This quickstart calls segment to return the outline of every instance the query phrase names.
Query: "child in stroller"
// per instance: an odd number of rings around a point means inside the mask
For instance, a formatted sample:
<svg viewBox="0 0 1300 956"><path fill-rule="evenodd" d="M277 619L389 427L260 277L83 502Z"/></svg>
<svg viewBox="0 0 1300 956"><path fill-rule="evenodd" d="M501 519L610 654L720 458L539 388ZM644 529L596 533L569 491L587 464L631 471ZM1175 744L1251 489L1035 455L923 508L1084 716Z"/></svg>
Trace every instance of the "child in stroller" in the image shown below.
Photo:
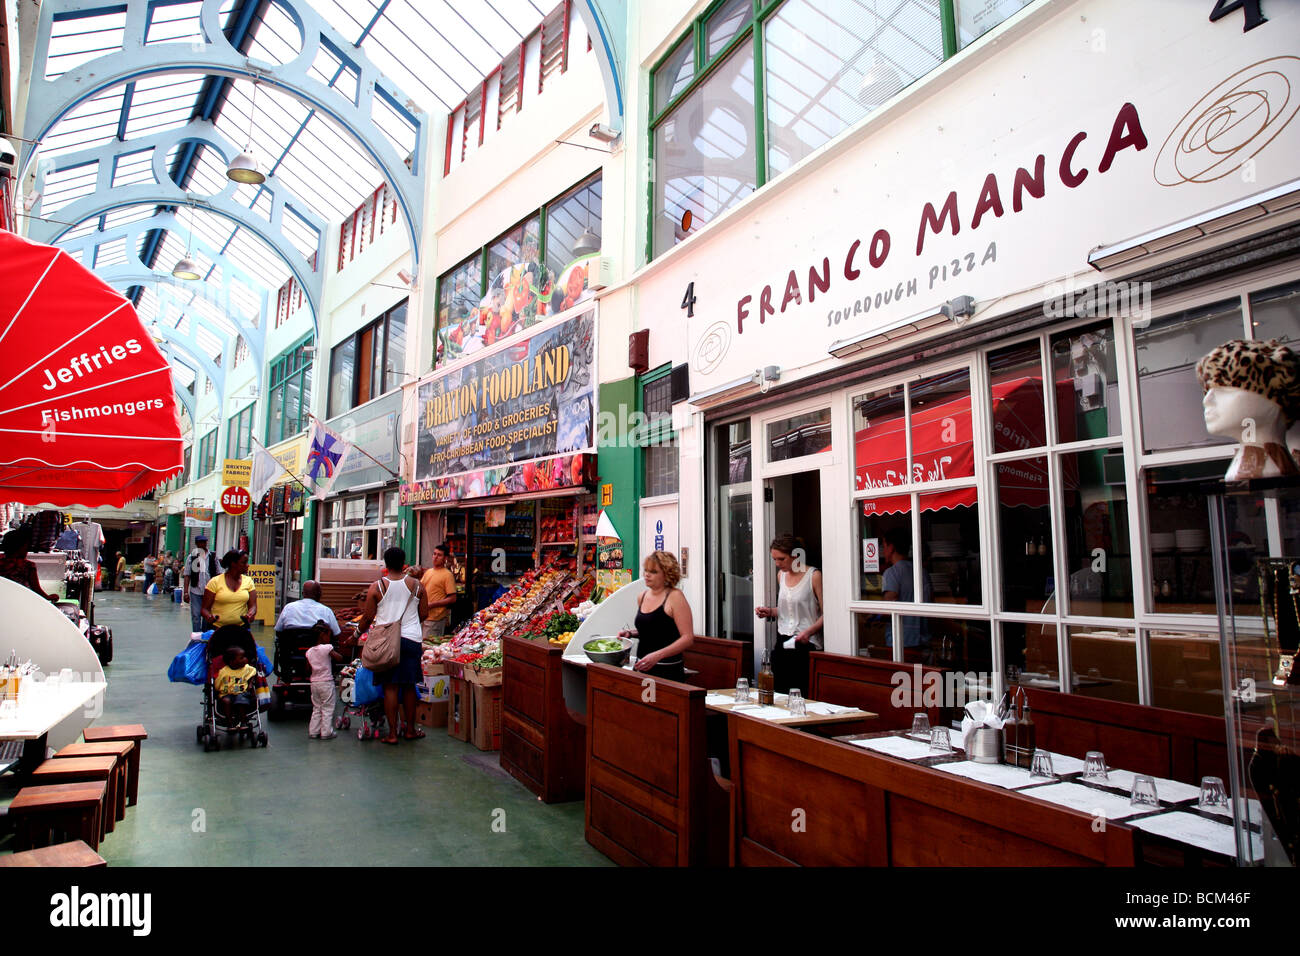
<svg viewBox="0 0 1300 956"><path fill-rule="evenodd" d="M264 676L247 662L258 659L256 643L248 629L235 624L217 629L206 646L209 665L208 678L204 686L204 723L197 728L197 737L207 751L220 749L219 734L224 733L263 747L267 746L268 739L261 726L255 684L264 681Z"/></svg>

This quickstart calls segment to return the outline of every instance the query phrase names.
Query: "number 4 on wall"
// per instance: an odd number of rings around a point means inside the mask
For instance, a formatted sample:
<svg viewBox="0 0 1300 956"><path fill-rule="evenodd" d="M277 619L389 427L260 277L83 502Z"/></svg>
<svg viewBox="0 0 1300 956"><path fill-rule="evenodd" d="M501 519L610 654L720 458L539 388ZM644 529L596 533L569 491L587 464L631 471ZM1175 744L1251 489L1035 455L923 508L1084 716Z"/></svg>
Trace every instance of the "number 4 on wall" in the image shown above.
<svg viewBox="0 0 1300 956"><path fill-rule="evenodd" d="M1233 12L1239 9L1243 9L1245 21L1242 32L1246 32L1267 21L1261 11L1261 0L1216 0L1215 6L1209 16L1210 22L1215 22Z"/></svg>
<svg viewBox="0 0 1300 956"><path fill-rule="evenodd" d="M692 281L687 287L680 307L686 310L688 317L693 317L693 310L696 299L694 292L694 284Z"/></svg>

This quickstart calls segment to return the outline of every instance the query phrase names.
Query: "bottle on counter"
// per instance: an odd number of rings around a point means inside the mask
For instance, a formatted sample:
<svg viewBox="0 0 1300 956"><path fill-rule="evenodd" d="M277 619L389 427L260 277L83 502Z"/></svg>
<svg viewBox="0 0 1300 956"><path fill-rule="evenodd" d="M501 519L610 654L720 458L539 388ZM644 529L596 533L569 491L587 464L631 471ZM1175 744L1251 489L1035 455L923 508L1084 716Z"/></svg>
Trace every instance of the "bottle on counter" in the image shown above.
<svg viewBox="0 0 1300 956"><path fill-rule="evenodd" d="M1036 727L1032 718L1031 708L1027 701L1024 703L1023 716L1019 723L1021 766L1031 770L1032 758L1037 746L1036 737Z"/></svg>
<svg viewBox="0 0 1300 956"><path fill-rule="evenodd" d="M760 706L771 706L774 702L774 675L771 668L769 655L764 655L759 673L756 678L758 702Z"/></svg>
<svg viewBox="0 0 1300 956"><path fill-rule="evenodd" d="M1016 711L1016 701L1013 695L1008 714L1003 724L1003 737L1004 763L1015 766L1019 766L1020 741L1019 722Z"/></svg>

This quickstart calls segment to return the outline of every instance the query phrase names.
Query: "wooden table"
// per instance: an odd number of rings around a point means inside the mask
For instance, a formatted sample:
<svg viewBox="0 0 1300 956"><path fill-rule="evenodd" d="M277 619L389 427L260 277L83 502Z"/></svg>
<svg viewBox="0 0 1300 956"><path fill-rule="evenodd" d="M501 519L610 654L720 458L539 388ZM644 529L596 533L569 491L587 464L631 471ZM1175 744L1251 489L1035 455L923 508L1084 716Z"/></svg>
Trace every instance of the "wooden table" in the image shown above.
<svg viewBox="0 0 1300 956"><path fill-rule="evenodd" d="M854 708L841 713L828 715L807 713L801 717L791 714L787 717L775 718L760 718L770 723L788 727L797 728L832 724L849 723L876 718L878 714ZM718 713L727 713L736 712L744 715L744 709L737 711L734 703L728 704L710 703L706 702L706 709ZM707 691L709 696L719 695L734 699L734 688ZM776 707L788 711L782 702L787 695L776 695ZM756 700L756 692L751 689L751 696ZM808 703L818 703L812 700Z"/></svg>
<svg viewBox="0 0 1300 956"><path fill-rule="evenodd" d="M55 682L49 681L28 684L25 678L16 707L10 707L10 701L0 707L0 740L20 740L26 743L18 767L19 772L29 772L45 758L46 738L50 731L103 693L107 686L106 682Z"/></svg>

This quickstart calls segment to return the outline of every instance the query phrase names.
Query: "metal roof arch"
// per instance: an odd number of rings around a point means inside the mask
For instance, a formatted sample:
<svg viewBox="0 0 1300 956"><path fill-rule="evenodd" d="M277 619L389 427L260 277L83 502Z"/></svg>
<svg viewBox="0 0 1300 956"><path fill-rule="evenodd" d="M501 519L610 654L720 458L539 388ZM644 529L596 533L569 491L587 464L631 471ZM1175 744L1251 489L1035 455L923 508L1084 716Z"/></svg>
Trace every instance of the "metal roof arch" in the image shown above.
<svg viewBox="0 0 1300 956"><path fill-rule="evenodd" d="M224 407L225 391L225 373L205 352L192 334L182 333L179 329L160 323L149 330L184 353L212 383L217 394L219 406Z"/></svg>
<svg viewBox="0 0 1300 956"><path fill-rule="evenodd" d="M248 57L232 46L219 25L222 0L202 0L200 19L204 43L146 43L151 0L129 0L117 6L126 10L126 24L122 46L78 65L50 81L45 78L53 21L92 14L104 8L103 0L47 0L41 6L26 113L25 139L40 142L74 107L104 91L147 77L183 72L250 80L282 90L325 114L350 133L381 170L394 192L409 231L414 262L420 256L429 125L426 115L378 70L363 52L340 35L309 5L298 0L276 0L300 28L303 40L300 52L289 62L277 66ZM356 101L310 75L311 67L322 48L349 66L358 76ZM377 100L411 126L415 144L410 156L403 157L372 117ZM24 175L37 152L29 142L22 145ZM132 151L138 148L139 140L128 141Z"/></svg>

